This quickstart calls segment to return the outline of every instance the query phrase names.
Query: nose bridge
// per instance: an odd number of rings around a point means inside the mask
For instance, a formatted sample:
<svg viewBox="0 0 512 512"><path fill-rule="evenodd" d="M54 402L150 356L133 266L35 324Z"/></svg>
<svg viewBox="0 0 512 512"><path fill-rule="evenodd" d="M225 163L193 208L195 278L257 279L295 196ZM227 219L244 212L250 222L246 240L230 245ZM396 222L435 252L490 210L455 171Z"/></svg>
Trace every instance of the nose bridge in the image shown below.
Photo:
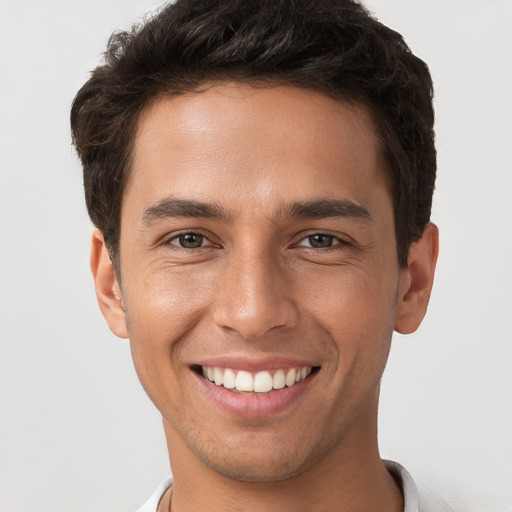
<svg viewBox="0 0 512 512"><path fill-rule="evenodd" d="M255 248L253 244L248 243L232 253L223 276L218 295L214 318L219 326L236 330L245 338L254 339L261 337L269 330L278 327L291 327L297 322L297 313L282 273L282 269L277 260L276 256L267 248Z"/></svg>

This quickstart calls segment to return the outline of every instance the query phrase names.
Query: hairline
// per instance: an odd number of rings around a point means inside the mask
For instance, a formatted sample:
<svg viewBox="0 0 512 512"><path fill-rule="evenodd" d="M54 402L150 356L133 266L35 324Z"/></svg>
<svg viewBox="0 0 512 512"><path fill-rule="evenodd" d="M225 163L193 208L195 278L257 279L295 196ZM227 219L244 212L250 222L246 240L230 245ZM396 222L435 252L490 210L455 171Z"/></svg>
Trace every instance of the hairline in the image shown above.
<svg viewBox="0 0 512 512"><path fill-rule="evenodd" d="M109 252L120 281L121 256L120 251L122 211L126 192L131 183L133 173L135 145L144 119L158 103L167 99L186 94L201 94L219 85L228 84L244 85L258 89L270 89L284 86L306 91L312 91L323 95L346 106L354 106L363 107L369 115L369 119L365 121L370 124L376 143L377 158L383 165L378 170L392 202L393 213L395 242L397 249L397 257L400 261L400 250L397 229L397 210L396 198L398 193L393 184L393 174L388 161L388 144L383 134L377 108L361 95L358 97L353 93L341 89L336 92L334 87L311 86L301 85L297 81L284 75L265 75L243 78L234 77L227 74L213 78L204 78L196 83L195 87L174 88L162 86L158 91L148 97L139 110L134 113L132 134L127 142L125 151L126 165L123 171L122 188L116 222L115 240L110 241Z"/></svg>

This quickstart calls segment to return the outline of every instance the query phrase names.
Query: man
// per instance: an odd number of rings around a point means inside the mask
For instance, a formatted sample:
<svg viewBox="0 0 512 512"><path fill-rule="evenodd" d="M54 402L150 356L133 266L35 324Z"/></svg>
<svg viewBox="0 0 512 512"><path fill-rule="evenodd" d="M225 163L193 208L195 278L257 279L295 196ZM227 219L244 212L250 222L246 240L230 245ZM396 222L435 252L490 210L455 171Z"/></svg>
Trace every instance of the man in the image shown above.
<svg viewBox="0 0 512 512"><path fill-rule="evenodd" d="M380 460L377 442L377 415L380 381L388 355L393 330L410 334L420 325L427 308L438 251L438 229L429 221L436 166L433 131L432 86L427 66L411 53L401 36L374 20L361 5L349 0L254 0L177 0L136 30L111 37L105 61L76 95L71 116L74 143L83 164L87 206L95 227L90 258L99 304L109 326L117 336L129 338L136 370L148 395L162 414L174 480L165 481L140 511L404 511L419 510L413 480L399 464Z"/></svg>

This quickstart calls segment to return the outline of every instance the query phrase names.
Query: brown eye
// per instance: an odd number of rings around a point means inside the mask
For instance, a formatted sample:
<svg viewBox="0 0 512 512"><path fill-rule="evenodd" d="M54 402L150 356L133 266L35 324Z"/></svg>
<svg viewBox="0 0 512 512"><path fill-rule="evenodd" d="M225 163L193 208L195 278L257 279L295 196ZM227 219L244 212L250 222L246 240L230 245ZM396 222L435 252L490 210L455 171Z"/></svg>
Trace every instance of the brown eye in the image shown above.
<svg viewBox="0 0 512 512"><path fill-rule="evenodd" d="M188 249L193 249L202 247L205 241L205 237L203 235L196 233L185 233L174 238L168 242L174 245L178 245L180 247Z"/></svg>

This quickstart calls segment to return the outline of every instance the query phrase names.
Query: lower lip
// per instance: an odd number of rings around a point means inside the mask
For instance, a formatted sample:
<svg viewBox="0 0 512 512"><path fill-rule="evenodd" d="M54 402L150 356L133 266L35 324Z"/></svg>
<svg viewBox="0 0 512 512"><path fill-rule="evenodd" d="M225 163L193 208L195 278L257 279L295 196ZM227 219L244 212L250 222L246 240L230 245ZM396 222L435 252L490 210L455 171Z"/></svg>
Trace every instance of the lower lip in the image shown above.
<svg viewBox="0 0 512 512"><path fill-rule="evenodd" d="M265 394L246 394L231 391L221 386L216 385L194 372L197 382L209 398L217 405L224 410L234 415L247 418L256 418L269 417L275 415L284 411L293 405L302 395L316 376L316 373L311 374L305 379L297 383L290 387L286 387L279 390L275 390Z"/></svg>

